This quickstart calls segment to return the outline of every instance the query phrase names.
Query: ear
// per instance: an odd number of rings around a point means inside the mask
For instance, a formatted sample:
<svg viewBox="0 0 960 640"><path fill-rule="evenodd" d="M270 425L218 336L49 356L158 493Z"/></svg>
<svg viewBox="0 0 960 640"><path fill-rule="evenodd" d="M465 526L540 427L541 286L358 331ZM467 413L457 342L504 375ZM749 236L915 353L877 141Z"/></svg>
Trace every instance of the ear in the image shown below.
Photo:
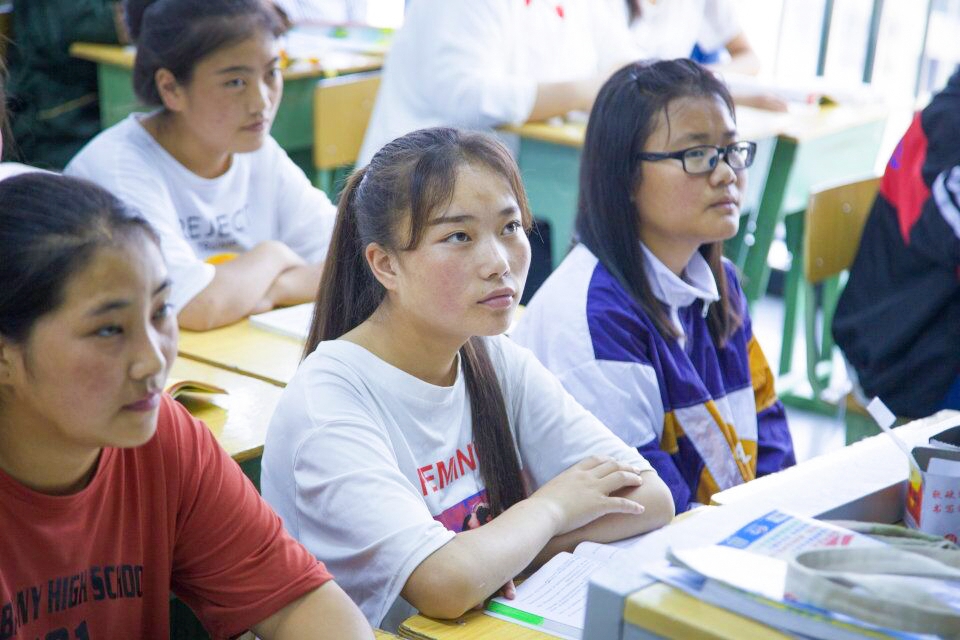
<svg viewBox="0 0 960 640"><path fill-rule="evenodd" d="M160 68L155 73L154 81L163 104L167 110L176 112L183 110L185 98L183 89L174 76L167 68Z"/></svg>
<svg viewBox="0 0 960 640"><path fill-rule="evenodd" d="M375 278L389 291L393 291L397 289L398 271L398 263L396 255L377 243L369 243L364 252L364 257Z"/></svg>
<svg viewBox="0 0 960 640"><path fill-rule="evenodd" d="M8 384L12 381L15 370L15 361L19 356L19 352L14 343L0 333L0 385Z"/></svg>

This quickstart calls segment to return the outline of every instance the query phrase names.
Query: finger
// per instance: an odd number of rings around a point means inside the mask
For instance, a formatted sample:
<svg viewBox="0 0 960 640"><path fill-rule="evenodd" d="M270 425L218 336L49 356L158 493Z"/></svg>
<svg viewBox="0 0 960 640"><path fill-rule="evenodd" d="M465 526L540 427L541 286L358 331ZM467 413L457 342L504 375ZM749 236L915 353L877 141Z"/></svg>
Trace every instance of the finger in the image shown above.
<svg viewBox="0 0 960 640"><path fill-rule="evenodd" d="M619 470L604 477L599 480L599 487L603 493L608 495L621 489L629 487L639 487L642 483L642 478L637 474L632 471Z"/></svg>
<svg viewBox="0 0 960 640"><path fill-rule="evenodd" d="M637 515L641 514L645 511L645 507L641 504L627 498L607 497L602 503L606 513L620 513Z"/></svg>
<svg viewBox="0 0 960 640"><path fill-rule="evenodd" d="M601 478L621 470L632 470L630 465L623 465L618 461L614 459L607 459L591 469L590 472L597 478Z"/></svg>
<svg viewBox="0 0 960 640"><path fill-rule="evenodd" d="M590 470L612 459L606 456L595 455L591 455L577 463L574 467L584 470Z"/></svg>

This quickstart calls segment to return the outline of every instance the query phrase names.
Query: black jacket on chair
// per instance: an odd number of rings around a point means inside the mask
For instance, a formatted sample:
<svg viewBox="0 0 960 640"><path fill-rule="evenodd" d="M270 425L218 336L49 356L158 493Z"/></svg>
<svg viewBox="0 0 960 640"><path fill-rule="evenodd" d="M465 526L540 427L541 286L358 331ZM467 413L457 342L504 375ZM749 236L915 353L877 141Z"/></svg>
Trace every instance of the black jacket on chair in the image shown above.
<svg viewBox="0 0 960 640"><path fill-rule="evenodd" d="M879 193L868 218L846 287L839 301L832 327L835 340L855 369L866 395L879 397L898 415L917 418L935 412L960 373L960 68L946 86L914 120L892 155L880 184Z"/></svg>

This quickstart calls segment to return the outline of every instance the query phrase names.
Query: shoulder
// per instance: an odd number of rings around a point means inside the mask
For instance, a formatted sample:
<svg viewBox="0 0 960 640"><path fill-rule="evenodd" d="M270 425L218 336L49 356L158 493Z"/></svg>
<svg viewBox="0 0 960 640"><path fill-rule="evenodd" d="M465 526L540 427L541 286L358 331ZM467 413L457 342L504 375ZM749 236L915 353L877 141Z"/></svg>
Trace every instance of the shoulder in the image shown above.
<svg viewBox="0 0 960 640"><path fill-rule="evenodd" d="M65 174L92 180L112 190L121 190L124 178L133 175L145 179L151 176L158 177L157 165L161 161L157 153L159 146L143 128L132 114L122 121L102 132L95 137L69 162L64 170Z"/></svg>

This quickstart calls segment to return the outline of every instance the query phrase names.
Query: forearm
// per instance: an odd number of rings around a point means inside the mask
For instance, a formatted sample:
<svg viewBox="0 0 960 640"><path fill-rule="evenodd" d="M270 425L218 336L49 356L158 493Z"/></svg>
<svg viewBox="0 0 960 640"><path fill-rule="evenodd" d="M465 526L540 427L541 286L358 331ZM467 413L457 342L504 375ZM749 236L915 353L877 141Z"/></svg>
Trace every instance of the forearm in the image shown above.
<svg viewBox="0 0 960 640"><path fill-rule="evenodd" d="M227 262L216 265L215 276L208 286L189 302L179 313L178 320L181 327L193 330L206 330L229 324L245 317L258 308L263 302L267 292L281 274L294 266L282 250L274 245L278 243L265 242Z"/></svg>
<svg viewBox="0 0 960 640"><path fill-rule="evenodd" d="M558 553L564 551L572 552L579 543L587 540L600 543L612 542L633 536L664 526L673 518L675 509L672 496L666 485L653 470L640 473L644 483L640 486L622 490L614 495L625 497L644 506L644 512L637 515L617 513L607 515L597 519L582 527L551 539L533 561L532 566L536 567L541 565Z"/></svg>
<svg viewBox="0 0 960 640"><path fill-rule="evenodd" d="M281 306L286 306L308 302L312 302L316 298L322 273L322 264L295 267L282 272L274 281L265 294L266 302L270 307Z"/></svg>
<svg viewBox="0 0 960 640"><path fill-rule="evenodd" d="M455 618L484 600L521 572L554 536L556 529L556 519L547 507L535 499L526 499L516 504L482 527L462 532L423 561L409 578L402 592L402 596L425 615L438 618Z"/></svg>
<svg viewBox="0 0 960 640"><path fill-rule="evenodd" d="M289 604L253 628L256 635L267 640L306 640L350 638L365 639L373 638L373 633L369 625L357 607L335 582L329 581L317 589Z"/></svg>
<svg viewBox="0 0 960 640"><path fill-rule="evenodd" d="M565 114L574 110L589 111L601 84L597 78L574 81L546 83L538 83L535 103L528 119L532 121L538 121Z"/></svg>

